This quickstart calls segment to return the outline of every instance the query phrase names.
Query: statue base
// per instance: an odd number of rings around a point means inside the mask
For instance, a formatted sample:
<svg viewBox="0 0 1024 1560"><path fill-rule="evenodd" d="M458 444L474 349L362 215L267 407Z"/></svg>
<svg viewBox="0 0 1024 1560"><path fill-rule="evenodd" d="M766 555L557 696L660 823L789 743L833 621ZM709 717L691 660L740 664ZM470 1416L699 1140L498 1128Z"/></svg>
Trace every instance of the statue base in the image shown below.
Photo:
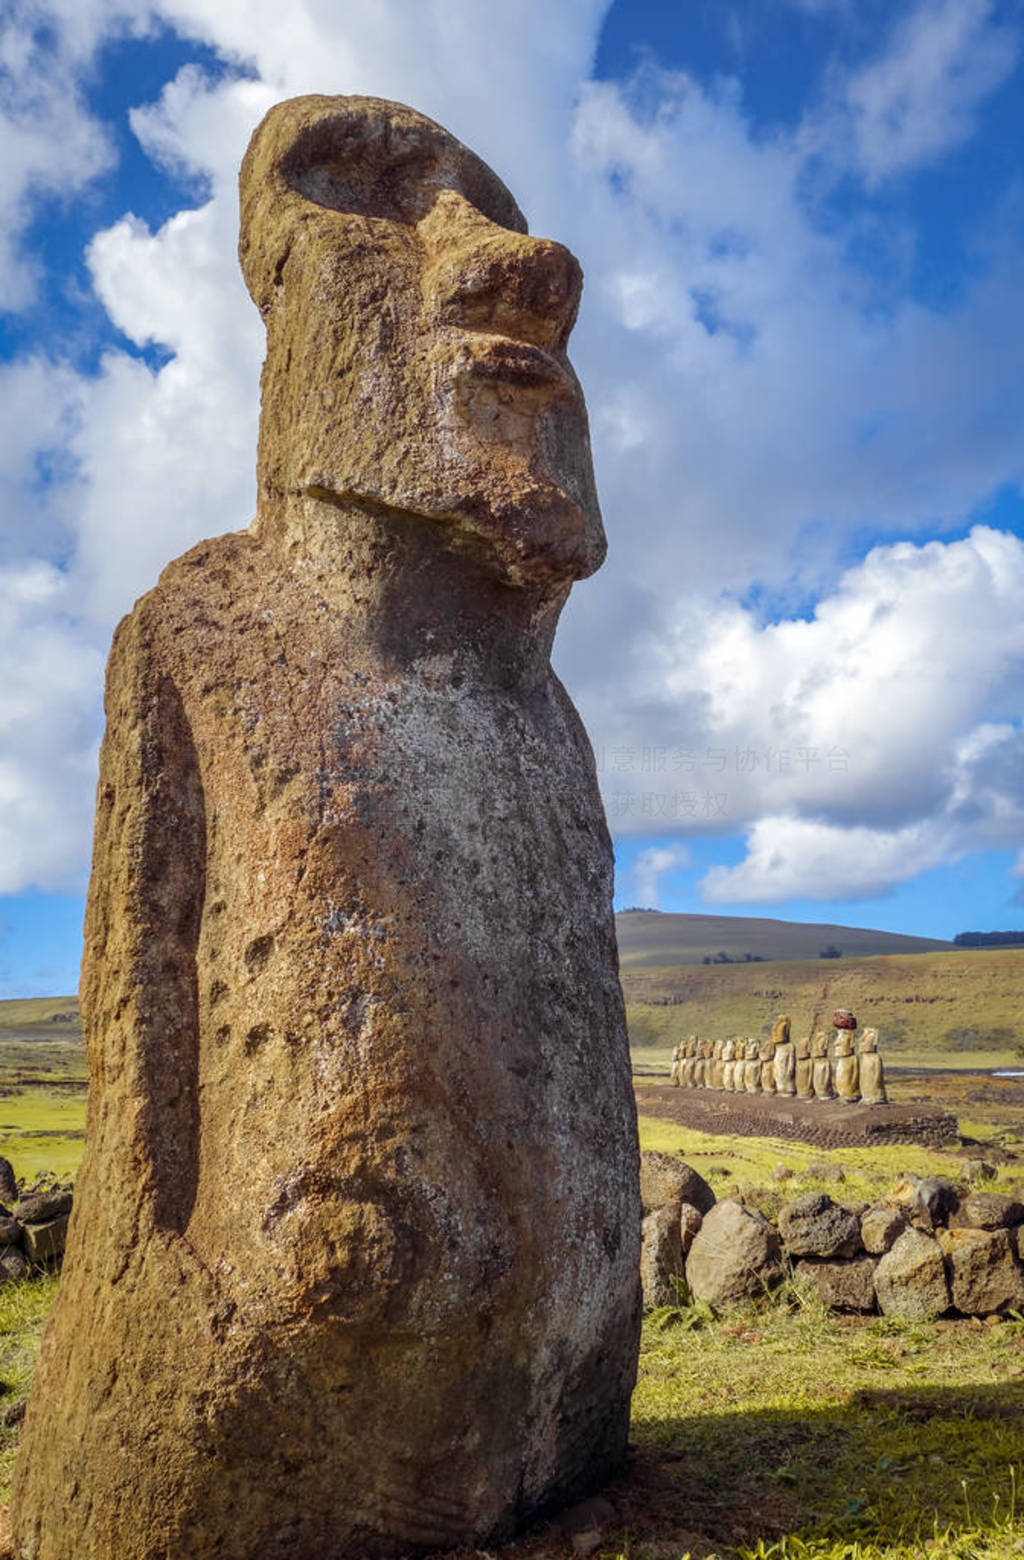
<svg viewBox="0 0 1024 1560"><path fill-rule="evenodd" d="M666 1083L637 1082L637 1104L641 1112L707 1133L782 1138L811 1143L824 1149L912 1143L943 1149L958 1143L958 1122L952 1113L924 1106L850 1104L840 1100L824 1101L782 1096L682 1088Z"/></svg>

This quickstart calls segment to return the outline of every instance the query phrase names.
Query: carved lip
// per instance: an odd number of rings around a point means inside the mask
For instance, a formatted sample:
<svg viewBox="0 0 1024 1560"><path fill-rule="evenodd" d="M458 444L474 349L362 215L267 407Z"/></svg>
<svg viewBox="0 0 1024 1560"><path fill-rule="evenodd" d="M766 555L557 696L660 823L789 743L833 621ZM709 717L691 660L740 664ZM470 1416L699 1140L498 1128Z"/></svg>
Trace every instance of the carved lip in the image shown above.
<svg viewBox="0 0 1024 1560"><path fill-rule="evenodd" d="M565 360L554 353L534 343L518 341L510 337L475 332L463 367L475 378L531 388L546 387L576 399L579 393L578 385Z"/></svg>

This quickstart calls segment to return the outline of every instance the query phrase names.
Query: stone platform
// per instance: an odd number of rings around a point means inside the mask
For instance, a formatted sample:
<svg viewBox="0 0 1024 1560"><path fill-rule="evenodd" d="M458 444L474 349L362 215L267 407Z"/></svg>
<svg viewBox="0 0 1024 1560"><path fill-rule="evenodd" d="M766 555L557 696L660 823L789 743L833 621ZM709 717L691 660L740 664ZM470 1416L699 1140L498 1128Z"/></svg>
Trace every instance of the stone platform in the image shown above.
<svg viewBox="0 0 1024 1560"><path fill-rule="evenodd" d="M811 1143L824 1149L882 1145L897 1143L918 1143L937 1148L953 1147L959 1139L956 1117L945 1111L921 1105L892 1105L873 1106L701 1089L684 1089L668 1084L636 1080L637 1103L639 1111L697 1130L719 1134L778 1137Z"/></svg>

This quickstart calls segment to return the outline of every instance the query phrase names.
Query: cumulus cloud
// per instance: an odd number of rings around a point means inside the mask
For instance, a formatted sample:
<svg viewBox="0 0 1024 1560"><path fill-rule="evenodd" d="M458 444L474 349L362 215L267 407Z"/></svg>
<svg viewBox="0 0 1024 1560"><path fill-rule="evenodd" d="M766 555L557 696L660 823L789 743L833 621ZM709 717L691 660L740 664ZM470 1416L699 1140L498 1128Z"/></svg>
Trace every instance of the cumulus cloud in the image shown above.
<svg viewBox="0 0 1024 1560"><path fill-rule="evenodd" d="M81 887L84 842L89 838L95 782L96 740L93 701L102 676L103 652L73 618L73 595L62 572L40 562L0 570L0 893L10 893L32 883L44 888Z"/></svg>
<svg viewBox="0 0 1024 1560"><path fill-rule="evenodd" d="M1019 45L1018 31L995 21L992 0L927 0L899 22L887 52L848 78L844 95L857 163L871 184L928 163L967 140L974 131L978 107L1006 81L1016 62Z"/></svg>
<svg viewBox="0 0 1024 1560"><path fill-rule="evenodd" d="M251 518L261 327L237 274L235 177L247 134L272 99L302 91L364 91L414 102L478 149L508 181L538 230L571 243L589 277L573 354L586 384L612 555L605 571L574 594L559 643L559 664L602 752L613 827L749 834L746 862L705 880L718 899L779 897L829 880L831 897L892 881L907 866L1005 836L1016 807L1004 773L1020 686L1021 544L984 527L963 541L882 547L845 574L836 562L859 527L895 537L962 522L998 485L1024 479L1024 284L1012 245L997 240L957 305L939 313L912 299L894 251L897 287L857 265L849 228L822 224L811 174L823 158L872 182L925 164L964 139L1017 47L984 0L947 0L912 13L873 61L826 81L831 117L818 106L797 129L764 134L748 120L739 85L645 67L630 84L587 81L606 0L510 0L500 29L477 0L382 0L372 7L243 0L52 0L48 7L69 71L68 113L79 113L74 72L101 38L166 24L213 47L235 70L215 80L188 66L130 121L154 164L193 179L195 205L152 232L130 213L93 239L88 258L97 297L135 350L108 349L97 372L80 376L41 362L18 366L25 415L19 436L0 434L0 479L21 494L26 529L34 497L44 518L38 550L64 563L40 612L87 678L62 695L65 727L78 722L63 786L95 737L97 677L92 648L168 560L200 537L244 525ZM69 186L103 164L103 132L89 124ZM57 832L67 871L83 858L87 830L83 821ZM38 691L39 753L57 751L47 696ZM649 900L673 863L647 863ZM770 604L759 612L743 596L755 581ZM171 356L159 367L139 353L155 344ZM56 118L47 134L59 144L74 127ZM75 819L52 787L39 800ZM52 450L56 481L35 479Z"/></svg>
<svg viewBox="0 0 1024 1560"><path fill-rule="evenodd" d="M27 0L9 0L0 17L0 136L4 152L0 164L0 310L12 311L24 308L34 300L39 278L37 265L23 248L23 236L41 198L52 200L67 196L110 166L112 155L106 133L85 109L76 75L76 54L64 31L43 33L39 9Z"/></svg>
<svg viewBox="0 0 1024 1560"><path fill-rule="evenodd" d="M655 908L659 907L661 879L668 873L682 869L690 864L691 852L687 846L677 844L650 847L639 853L633 865L632 872L637 904L644 908Z"/></svg>

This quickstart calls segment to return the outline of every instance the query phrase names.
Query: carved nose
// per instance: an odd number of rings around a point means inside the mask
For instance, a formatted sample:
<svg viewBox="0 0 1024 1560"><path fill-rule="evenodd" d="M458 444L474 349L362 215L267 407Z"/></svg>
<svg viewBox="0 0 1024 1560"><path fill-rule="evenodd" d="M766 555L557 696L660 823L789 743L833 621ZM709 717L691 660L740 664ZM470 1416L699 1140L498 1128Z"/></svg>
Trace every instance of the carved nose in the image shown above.
<svg viewBox="0 0 1024 1560"><path fill-rule="evenodd" d="M564 350L576 317L582 286L582 270L574 257L563 245L510 231L495 224L454 192L444 191L419 227L435 260L428 270L427 293L439 320L474 330L501 334L553 350Z"/></svg>

